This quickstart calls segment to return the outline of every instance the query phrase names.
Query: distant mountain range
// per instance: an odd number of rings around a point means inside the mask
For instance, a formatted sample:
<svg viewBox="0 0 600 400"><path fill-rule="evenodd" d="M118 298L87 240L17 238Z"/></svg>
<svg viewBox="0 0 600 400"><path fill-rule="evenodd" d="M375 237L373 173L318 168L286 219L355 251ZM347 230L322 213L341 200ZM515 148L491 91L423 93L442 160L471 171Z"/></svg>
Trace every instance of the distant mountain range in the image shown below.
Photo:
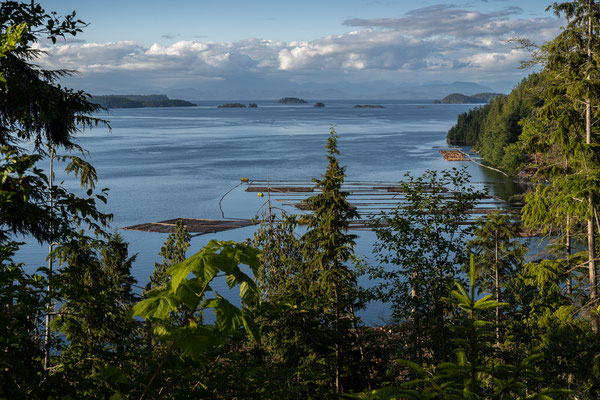
<svg viewBox="0 0 600 400"><path fill-rule="evenodd" d="M313 100L350 99L440 99L452 93L463 93L468 95L495 91L487 86L471 82L435 83L411 86L404 85L392 86L387 82L374 82L358 84L336 85L330 85L315 83L294 84L290 83L275 87L265 81L263 85L255 81L249 82L243 82L239 85L233 87L225 82L220 81L207 83L200 88L175 88L163 90L171 97L189 100L221 100L225 99L238 100L246 99L253 100L268 100L280 98L285 95Z"/></svg>

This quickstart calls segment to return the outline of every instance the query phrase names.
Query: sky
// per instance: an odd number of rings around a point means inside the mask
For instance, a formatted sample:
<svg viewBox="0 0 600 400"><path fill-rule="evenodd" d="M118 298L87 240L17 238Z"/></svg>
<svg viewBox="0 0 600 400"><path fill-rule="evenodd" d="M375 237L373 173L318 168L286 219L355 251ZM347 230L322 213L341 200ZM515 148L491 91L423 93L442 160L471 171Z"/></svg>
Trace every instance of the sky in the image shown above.
<svg viewBox="0 0 600 400"><path fill-rule="evenodd" d="M79 18L88 23L81 34L53 45L43 40L37 46L48 53L39 62L43 67L76 69L80 75L68 79L68 84L97 94L133 92L183 92L193 89L196 96L216 96L252 94L275 95L278 90L311 90L343 95L378 92L407 86L460 81L479 83L498 91L507 91L530 71L519 70L520 61L527 59L528 53L507 42L512 37L525 37L539 44L552 39L559 31L562 21L546 10L548 3L543 1L479 0L452 3L436 1L340 0L269 1L131 0L83 1L79 0L46 0L40 2L45 9L63 15L75 10Z"/></svg>

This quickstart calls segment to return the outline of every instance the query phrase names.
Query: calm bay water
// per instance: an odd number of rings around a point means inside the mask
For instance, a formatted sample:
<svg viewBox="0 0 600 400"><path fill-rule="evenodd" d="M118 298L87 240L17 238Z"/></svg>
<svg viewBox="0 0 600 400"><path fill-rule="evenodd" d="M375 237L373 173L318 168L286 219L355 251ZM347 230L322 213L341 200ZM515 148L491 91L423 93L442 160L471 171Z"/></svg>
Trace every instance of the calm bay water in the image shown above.
<svg viewBox="0 0 600 400"><path fill-rule="evenodd" d="M445 146L446 131L456 122L457 115L470 109L473 105L449 105L426 102L386 101L369 103L383 105L385 109L353 109L354 101L327 101L325 108L316 108L311 105L280 105L275 102L259 101L257 109L217 109L218 102L199 101L196 108L114 109L107 116L113 131L102 127L87 131L78 139L79 143L91 153L91 161L99 175L98 188L110 188L107 211L114 214L113 228L119 231L130 244L130 252L138 254L132 271L140 286L144 286L152 272L166 234L124 231L119 228L147 222L155 222L178 217L220 219L219 199L240 182L240 178L282 180L298 179L303 180L321 176L326 169L325 146L332 123L339 134L340 163L346 166L347 181L401 181L407 171L416 176L429 169L440 170L465 165L475 186L486 186L492 194L504 197L510 194L515 188L500 175L469 162L444 162L436 146ZM222 207L226 217L249 218L255 216L265 200L238 187L224 198ZM240 241L253 235L253 227L223 233L199 236L193 239L189 255L193 254L211 239ZM43 265L47 247L28 242L16 258L34 269ZM356 252L370 262L375 262L371 253L374 236L373 232L360 232ZM360 315L367 324L380 324L387 315L387 308L380 304L373 304ZM73 178L65 178L65 186L75 189ZM360 283L369 285L365 277Z"/></svg>

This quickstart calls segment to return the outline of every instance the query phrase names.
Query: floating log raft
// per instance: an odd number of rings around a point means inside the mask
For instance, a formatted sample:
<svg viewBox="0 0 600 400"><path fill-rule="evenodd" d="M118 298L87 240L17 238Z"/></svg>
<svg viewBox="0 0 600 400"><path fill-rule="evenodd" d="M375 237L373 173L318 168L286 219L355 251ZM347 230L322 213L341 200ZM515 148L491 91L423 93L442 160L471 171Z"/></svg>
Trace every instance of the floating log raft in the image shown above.
<svg viewBox="0 0 600 400"><path fill-rule="evenodd" d="M403 187L399 186L374 186L373 189L376 190L385 190L389 192L401 193L405 191ZM426 193L441 192L448 192L448 189L440 186L441 187L423 187L422 191Z"/></svg>
<svg viewBox="0 0 600 400"><path fill-rule="evenodd" d="M439 152L446 161L469 161L460 150L439 150Z"/></svg>
<svg viewBox="0 0 600 400"><path fill-rule="evenodd" d="M174 233L177 220L182 220L189 233L199 233L197 234L213 233L235 229L253 225L253 221L244 219L234 220L217 220L203 219L182 218L178 219L174 219L158 222L154 222L141 224L123 228L123 229L128 230L164 233Z"/></svg>
<svg viewBox="0 0 600 400"><path fill-rule="evenodd" d="M270 187L264 186L249 186L246 188L246 192L267 192L278 193L301 192L313 192L315 188L311 187L291 186L274 187L268 186Z"/></svg>
<svg viewBox="0 0 600 400"><path fill-rule="evenodd" d="M348 193L348 200L351 204L352 209L357 210L363 219L351 223L350 229L367 230L382 226L380 217L390 213L398 207L411 207L404 192L405 185L399 182L381 181L346 181L341 189ZM294 208L303 212L298 221L301 225L307 223L313 210L307 199L315 193L319 193L320 189L314 187L314 182L307 180L258 180L247 178L242 178L240 183L224 195L241 185L245 185L246 192L254 192L260 195L270 193L270 201L279 202L284 206ZM223 212L223 220L218 220L187 218L181 218L188 231L195 236L241 228L256 224L255 220L247 219L226 219ZM475 222L478 217L497 212L515 217L520 207L508 207L503 200L489 196L484 196L480 202L471 210L465 210L466 220L460 224L470 225ZM159 222L153 222L131 226L122 229L150 232L173 233L178 219L172 219ZM440 196L442 209L446 201L452 201L457 195L448 188L441 185L420 187L420 190ZM458 150L444 150L439 153L460 154L461 160L471 156ZM524 235L530 236L536 232Z"/></svg>

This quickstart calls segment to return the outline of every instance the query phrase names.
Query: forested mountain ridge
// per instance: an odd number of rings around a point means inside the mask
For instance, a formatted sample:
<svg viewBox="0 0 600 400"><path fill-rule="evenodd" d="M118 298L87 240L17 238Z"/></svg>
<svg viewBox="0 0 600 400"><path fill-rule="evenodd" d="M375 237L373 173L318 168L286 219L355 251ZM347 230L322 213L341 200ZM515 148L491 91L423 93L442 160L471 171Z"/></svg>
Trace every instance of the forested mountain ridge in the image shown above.
<svg viewBox="0 0 600 400"><path fill-rule="evenodd" d="M542 102L538 95L542 81L542 75L535 73L525 78L507 95L497 96L488 104L474 108L467 112L459 115L456 124L448 131L447 140L448 144L463 146L473 146L489 164L502 169L514 175L525 160L526 156L522 151L510 146L518 141L523 129L522 121L532 116L536 108L541 106Z"/></svg>

